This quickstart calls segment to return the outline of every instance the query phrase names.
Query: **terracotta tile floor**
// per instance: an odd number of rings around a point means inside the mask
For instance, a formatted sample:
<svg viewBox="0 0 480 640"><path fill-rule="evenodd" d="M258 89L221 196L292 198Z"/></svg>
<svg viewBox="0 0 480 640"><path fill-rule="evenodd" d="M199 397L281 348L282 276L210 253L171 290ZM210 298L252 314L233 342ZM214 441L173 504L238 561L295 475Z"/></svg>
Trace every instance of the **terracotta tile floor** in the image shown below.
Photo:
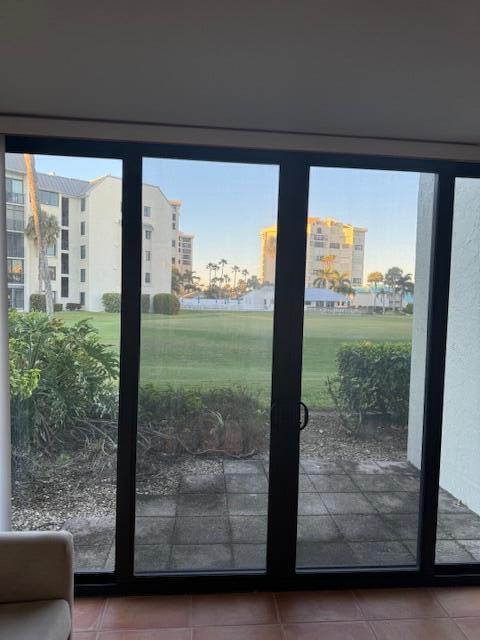
<svg viewBox="0 0 480 640"><path fill-rule="evenodd" d="M138 596L115 598L85 598L76 600L74 615L74 640L376 640L480 640L480 587L461 588L411 589L377 589L371 590L268 593L248 593L172 596Z"/></svg>

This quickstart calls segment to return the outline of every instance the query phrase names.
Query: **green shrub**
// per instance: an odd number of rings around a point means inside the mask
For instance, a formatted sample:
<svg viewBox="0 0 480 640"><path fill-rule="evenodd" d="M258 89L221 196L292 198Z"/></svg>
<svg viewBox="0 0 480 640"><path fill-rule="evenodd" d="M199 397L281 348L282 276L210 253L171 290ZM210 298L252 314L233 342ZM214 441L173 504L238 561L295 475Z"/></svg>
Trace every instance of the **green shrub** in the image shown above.
<svg viewBox="0 0 480 640"><path fill-rule="evenodd" d="M404 311L405 313L410 315L413 314L413 303L409 303L405 306Z"/></svg>
<svg viewBox="0 0 480 640"><path fill-rule="evenodd" d="M411 343L375 343L364 342L341 345L336 358L338 373L334 379L327 381L328 390L341 414L350 419L355 418L360 426L366 413L379 413L389 417L397 424L405 425L408 417L411 347Z"/></svg>
<svg viewBox="0 0 480 640"><path fill-rule="evenodd" d="M63 304L59 303L54 303L54 312L59 312L63 311Z"/></svg>
<svg viewBox="0 0 480 640"><path fill-rule="evenodd" d="M113 313L119 313L121 309L121 293L104 293L102 296L102 303L106 312Z"/></svg>
<svg viewBox="0 0 480 640"><path fill-rule="evenodd" d="M46 298L45 294L38 293L30 294L30 310L33 311L46 312Z"/></svg>
<svg viewBox="0 0 480 640"><path fill-rule="evenodd" d="M148 294L141 294L141 309L142 313L149 313L151 304L150 299L150 295Z"/></svg>
<svg viewBox="0 0 480 640"><path fill-rule="evenodd" d="M180 304L179 300L176 295L165 293L154 295L153 300L153 309L154 313L168 315L177 315L180 308Z"/></svg>

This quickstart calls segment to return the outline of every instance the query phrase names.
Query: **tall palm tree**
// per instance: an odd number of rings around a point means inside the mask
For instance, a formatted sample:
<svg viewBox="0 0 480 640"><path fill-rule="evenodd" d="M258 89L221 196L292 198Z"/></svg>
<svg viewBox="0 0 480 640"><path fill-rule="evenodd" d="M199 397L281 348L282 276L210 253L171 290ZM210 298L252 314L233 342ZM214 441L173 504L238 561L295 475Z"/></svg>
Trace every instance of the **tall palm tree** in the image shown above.
<svg viewBox="0 0 480 640"><path fill-rule="evenodd" d="M409 273L401 276L397 279L396 288L397 292L400 296L400 309L403 309L403 300L405 295L409 293L413 294L414 288L414 284L412 280L412 275Z"/></svg>
<svg viewBox="0 0 480 640"><path fill-rule="evenodd" d="M247 287L251 289L258 289L261 287L260 282L257 276L256 275L252 275L248 280L246 284Z"/></svg>
<svg viewBox="0 0 480 640"><path fill-rule="evenodd" d="M221 269L221 278L223 278L224 268L227 263L227 260L223 258L221 259L220 259L219 263L218 263Z"/></svg>
<svg viewBox="0 0 480 640"><path fill-rule="evenodd" d="M171 273L171 289L175 294L179 294L181 291L183 283L183 277L179 270L175 267L173 267Z"/></svg>
<svg viewBox="0 0 480 640"><path fill-rule="evenodd" d="M236 283L237 275L240 271L240 267L236 265L235 264L232 268L232 271L234 275L233 289L237 288L236 287Z"/></svg>
<svg viewBox="0 0 480 640"><path fill-rule="evenodd" d="M375 271L368 274L367 278L367 282L374 285L375 292L377 289L377 285L383 282L384 277L382 273L378 271Z"/></svg>
<svg viewBox="0 0 480 640"><path fill-rule="evenodd" d="M199 279L198 276L195 276L195 271L186 270L182 276L182 280L184 287L185 291L195 291L198 287L198 283Z"/></svg>
<svg viewBox="0 0 480 640"><path fill-rule="evenodd" d="M48 266L47 249L48 245L45 236L45 231L43 223L43 218L40 206L38 187L34 156L30 154L24 154L27 176L27 182L30 199L30 204L32 212L33 224L35 229L36 241L39 257L39 288L41 291L42 285L42 280L45 291L46 305L46 310L49 317L53 316L53 296L52 292L50 274ZM57 237L59 231L57 222ZM49 225L50 229L53 225Z"/></svg>
<svg viewBox="0 0 480 640"><path fill-rule="evenodd" d="M241 271L241 272L244 277L244 278L246 281L249 274L249 272L246 268Z"/></svg>
<svg viewBox="0 0 480 640"><path fill-rule="evenodd" d="M214 263L210 262L206 265L206 269L208 270L209 274L209 287L211 284L211 278L212 270L214 270L216 266Z"/></svg>
<svg viewBox="0 0 480 640"><path fill-rule="evenodd" d="M404 275L402 269L398 267L391 267L385 274L384 279L384 283L389 289L394 308L395 310L395 293L398 293L397 287L397 283L400 278Z"/></svg>

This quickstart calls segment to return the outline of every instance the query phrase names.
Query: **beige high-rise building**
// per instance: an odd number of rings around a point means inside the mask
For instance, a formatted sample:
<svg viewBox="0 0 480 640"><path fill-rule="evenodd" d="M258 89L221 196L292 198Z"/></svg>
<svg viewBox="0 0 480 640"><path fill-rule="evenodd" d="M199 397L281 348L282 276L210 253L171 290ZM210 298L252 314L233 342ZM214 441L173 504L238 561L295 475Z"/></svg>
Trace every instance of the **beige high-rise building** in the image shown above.
<svg viewBox="0 0 480 640"><path fill-rule="evenodd" d="M307 224L307 243L305 287L313 287L319 271L326 267L323 258L330 256L329 266L341 274L345 274L351 282L352 286L362 286L364 279L365 236L367 229L363 227L358 227L330 218L309 217ZM273 225L262 229L260 233L261 241L260 276L261 282L273 284L275 279L275 262L277 227Z"/></svg>

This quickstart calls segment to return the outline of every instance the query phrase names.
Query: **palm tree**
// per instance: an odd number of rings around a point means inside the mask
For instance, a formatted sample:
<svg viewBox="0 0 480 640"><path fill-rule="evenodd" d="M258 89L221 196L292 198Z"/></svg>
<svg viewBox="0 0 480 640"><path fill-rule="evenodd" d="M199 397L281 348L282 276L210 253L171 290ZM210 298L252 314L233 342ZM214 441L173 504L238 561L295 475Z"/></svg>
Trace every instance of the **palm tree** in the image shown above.
<svg viewBox="0 0 480 640"><path fill-rule="evenodd" d="M221 259L220 259L219 263L218 263L221 269L221 278L223 278L224 268L227 263L227 260L223 258Z"/></svg>
<svg viewBox="0 0 480 640"><path fill-rule="evenodd" d="M400 296L400 309L403 309L403 299L406 294L411 293L413 294L414 288L414 284L412 280L412 275L410 273L400 276L397 280L396 289Z"/></svg>
<svg viewBox="0 0 480 640"><path fill-rule="evenodd" d="M260 282L257 276L256 275L252 275L248 280L246 283L246 286L251 289L259 289L261 286Z"/></svg>
<svg viewBox="0 0 480 640"><path fill-rule="evenodd" d="M183 277L179 270L175 267L172 268L171 277L171 289L175 294L179 294L181 291L182 286L183 282Z"/></svg>
<svg viewBox="0 0 480 640"><path fill-rule="evenodd" d="M194 276L195 272L196 271L186 270L182 276L182 280L184 287L185 291L195 291L198 287L198 283L199 279L198 276Z"/></svg>
<svg viewBox="0 0 480 640"><path fill-rule="evenodd" d="M334 282L338 275L337 271L333 269L332 265L336 257L335 255L325 255L319 260L325 265L314 273L318 276L314 281L313 284L314 287L322 288L326 288L330 283Z"/></svg>
<svg viewBox="0 0 480 640"><path fill-rule="evenodd" d="M240 272L240 270L239 266L235 265L232 267L232 271L234 275L234 279L233 288L235 291L236 287L236 281L238 272Z"/></svg>
<svg viewBox="0 0 480 640"><path fill-rule="evenodd" d="M384 277L382 273L378 271L374 271L376 272L371 272L367 277L367 282L374 285L375 292L377 289L377 284L379 284L383 281Z"/></svg>
<svg viewBox="0 0 480 640"><path fill-rule="evenodd" d="M403 277L403 270L398 267L391 267L385 274L384 280L384 284L388 286L391 294L391 298L393 302L394 310L395 308L395 293L398 293L397 287L397 283L399 279Z"/></svg>
<svg viewBox="0 0 480 640"><path fill-rule="evenodd" d="M212 269L213 271L216 267L216 265L214 263L210 262L206 265L206 269L208 270L209 274L209 287L211 284L211 277Z"/></svg>
<svg viewBox="0 0 480 640"><path fill-rule="evenodd" d="M241 272L244 277L245 281L246 281L249 274L249 272L246 268L241 271Z"/></svg>
<svg viewBox="0 0 480 640"><path fill-rule="evenodd" d="M41 212L39 204L39 199L37 179L34 156L30 154L24 154L27 176L27 181L33 220L33 225L35 229L36 243L38 248L39 260L39 288L41 291L42 285L42 280L45 291L46 305L46 310L49 317L53 316L53 296L51 286L50 272L48 266L47 249L48 245L45 237L44 218L46 223L46 215ZM55 240L59 233L58 222L57 225L57 232ZM53 225L49 224L50 232Z"/></svg>
<svg viewBox="0 0 480 640"><path fill-rule="evenodd" d="M347 288L353 291L351 285L350 274L346 272L340 273L338 271L334 270L331 277L331 289L337 292L341 292L338 290L341 288Z"/></svg>

